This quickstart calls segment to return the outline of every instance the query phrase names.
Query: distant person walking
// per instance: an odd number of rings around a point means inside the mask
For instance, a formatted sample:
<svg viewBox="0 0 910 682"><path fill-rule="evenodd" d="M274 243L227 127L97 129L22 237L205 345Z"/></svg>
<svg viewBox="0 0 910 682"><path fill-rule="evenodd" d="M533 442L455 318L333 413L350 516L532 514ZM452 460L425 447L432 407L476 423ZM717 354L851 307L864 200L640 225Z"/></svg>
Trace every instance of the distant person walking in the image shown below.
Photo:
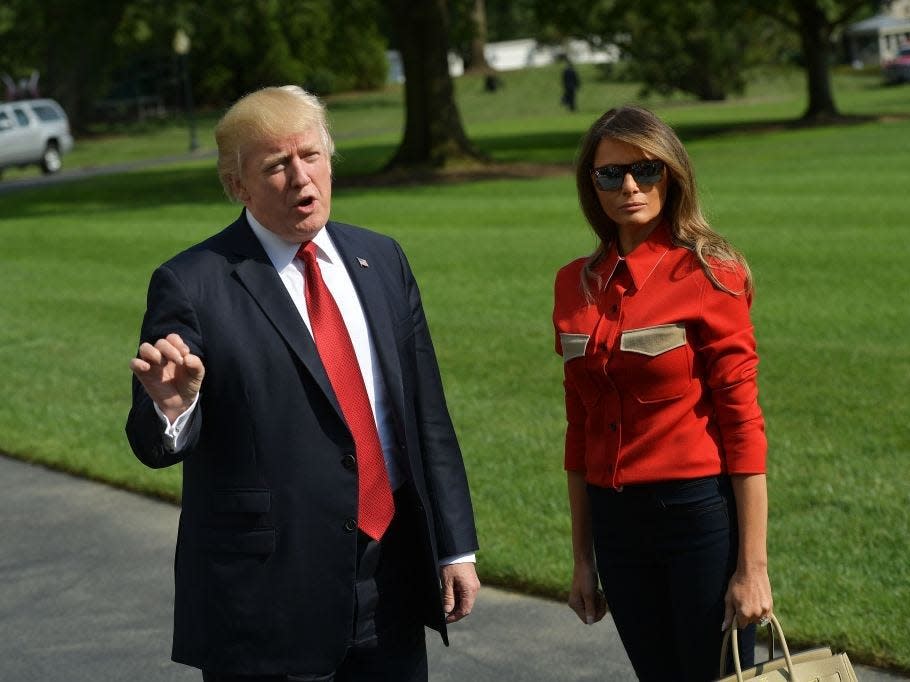
<svg viewBox="0 0 910 682"><path fill-rule="evenodd" d="M580 79L577 72L568 57L563 57L566 64L562 72L562 81L563 91L561 103L570 111L576 111L576 93L580 86Z"/></svg>
<svg viewBox="0 0 910 682"><path fill-rule="evenodd" d="M564 459L571 512L574 565L569 604L584 623L600 621L608 606L638 678L645 682L706 682L717 677L723 630L735 618L744 631L739 641L744 669L753 665L754 623L766 622L772 611L772 594L767 569L766 436L758 399L756 345L749 311L752 298L751 274L744 258L708 225L700 210L689 155L673 130L648 110L629 106L609 110L593 124L582 143L575 173L581 207L600 243L593 252L564 266L556 276L554 314L556 351L563 357L567 424Z"/></svg>

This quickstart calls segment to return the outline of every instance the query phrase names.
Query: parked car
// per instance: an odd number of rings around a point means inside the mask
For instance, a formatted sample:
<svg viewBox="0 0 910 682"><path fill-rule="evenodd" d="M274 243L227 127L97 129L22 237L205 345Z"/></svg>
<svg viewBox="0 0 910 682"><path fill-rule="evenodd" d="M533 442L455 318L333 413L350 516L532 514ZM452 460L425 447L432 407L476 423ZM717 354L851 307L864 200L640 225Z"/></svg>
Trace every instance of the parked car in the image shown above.
<svg viewBox="0 0 910 682"><path fill-rule="evenodd" d="M34 99L0 103L0 173L7 167L19 167L37 164L45 174L55 173L62 168L62 155L72 150L73 142L66 113L58 103L50 99Z"/></svg>
<svg viewBox="0 0 910 682"><path fill-rule="evenodd" d="M900 48L895 58L889 60L883 64L883 74L886 82L893 83L910 82L910 47Z"/></svg>

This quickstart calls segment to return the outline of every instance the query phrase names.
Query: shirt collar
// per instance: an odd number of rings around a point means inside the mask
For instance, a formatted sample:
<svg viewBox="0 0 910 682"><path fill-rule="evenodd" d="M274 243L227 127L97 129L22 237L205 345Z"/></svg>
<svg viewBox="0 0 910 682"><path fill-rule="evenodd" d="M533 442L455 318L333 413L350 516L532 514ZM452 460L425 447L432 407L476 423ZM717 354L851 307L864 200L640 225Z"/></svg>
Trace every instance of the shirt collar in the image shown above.
<svg viewBox="0 0 910 682"><path fill-rule="evenodd" d="M250 226L276 270L280 272L293 262L300 247L300 243L288 242L261 224L247 208L245 213ZM332 241L327 229L323 228L311 239L317 246L317 257L330 263L338 262L339 257L337 249Z"/></svg>
<svg viewBox="0 0 910 682"><path fill-rule="evenodd" d="M665 220L653 230L644 241L629 254L623 257L618 252L618 242L615 240L598 270L606 283L613 277L620 262L625 261L636 289L640 291L658 264L673 246L668 224Z"/></svg>

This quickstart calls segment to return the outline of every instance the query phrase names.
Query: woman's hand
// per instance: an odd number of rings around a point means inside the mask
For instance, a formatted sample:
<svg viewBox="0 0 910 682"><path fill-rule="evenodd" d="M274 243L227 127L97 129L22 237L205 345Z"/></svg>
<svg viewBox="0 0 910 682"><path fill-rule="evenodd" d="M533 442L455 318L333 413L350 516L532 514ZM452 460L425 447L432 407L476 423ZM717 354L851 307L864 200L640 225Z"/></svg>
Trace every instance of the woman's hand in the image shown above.
<svg viewBox="0 0 910 682"><path fill-rule="evenodd" d="M725 612L722 630L730 627L735 616L739 626L743 627L751 623L761 623L772 614L773 602L769 577L766 545L768 508L766 478L764 474L731 475L738 517L739 545L737 568L729 583L725 598Z"/></svg>
<svg viewBox="0 0 910 682"><path fill-rule="evenodd" d="M572 582L568 604L583 622L590 625L600 621L606 613L606 601L603 593L598 587L598 581L595 569L591 563L575 563Z"/></svg>
<svg viewBox="0 0 910 682"><path fill-rule="evenodd" d="M754 568L745 570L739 569L732 575L725 597L725 615L721 630L726 630L732 623L734 616L739 627L744 627L751 623L765 623L772 613L773 601L769 577L766 568Z"/></svg>

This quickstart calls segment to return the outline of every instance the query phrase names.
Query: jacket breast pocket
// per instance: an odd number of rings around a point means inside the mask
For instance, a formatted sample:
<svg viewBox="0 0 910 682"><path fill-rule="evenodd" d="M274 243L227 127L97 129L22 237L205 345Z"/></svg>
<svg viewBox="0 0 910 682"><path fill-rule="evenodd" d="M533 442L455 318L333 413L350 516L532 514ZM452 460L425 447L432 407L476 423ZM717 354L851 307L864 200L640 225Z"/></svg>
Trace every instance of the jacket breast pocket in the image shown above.
<svg viewBox="0 0 910 682"><path fill-rule="evenodd" d="M684 323L674 323L623 331L621 336L620 347L624 372L627 377L628 390L641 402L646 403L679 398L686 392L692 382L692 351L687 343L686 330Z"/></svg>
<svg viewBox="0 0 910 682"><path fill-rule="evenodd" d="M588 355L587 351L590 340L590 335L578 333L559 333L566 380L574 387L587 410L593 409L602 398L604 390L604 376L602 370L604 359L601 355Z"/></svg>

